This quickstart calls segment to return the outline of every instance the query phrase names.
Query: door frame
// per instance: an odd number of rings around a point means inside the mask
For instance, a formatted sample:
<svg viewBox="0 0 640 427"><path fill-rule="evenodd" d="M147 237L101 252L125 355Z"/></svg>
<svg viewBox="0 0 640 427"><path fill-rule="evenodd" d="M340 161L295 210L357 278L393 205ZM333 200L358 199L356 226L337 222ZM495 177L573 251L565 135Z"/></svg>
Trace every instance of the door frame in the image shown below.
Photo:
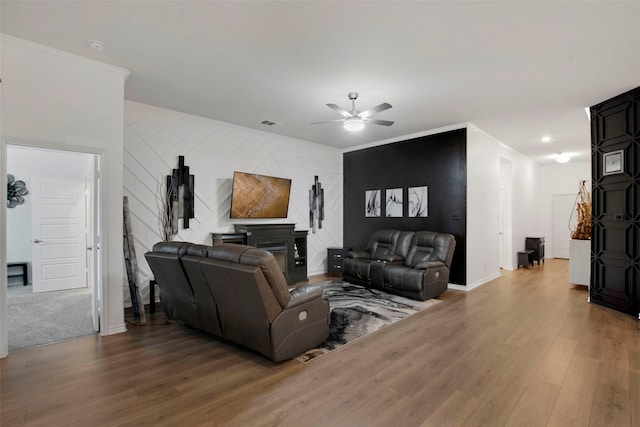
<svg viewBox="0 0 640 427"><path fill-rule="evenodd" d="M99 178L100 171L105 170L106 156L104 150L86 146L69 144L60 142L28 140L23 138L11 137L3 137L0 141L0 192L3 202L0 207L0 258L0 359L8 356L8 336L7 289L8 283L6 271L7 260L6 253L7 242L6 238L7 216L6 198L7 178L7 146L9 145L83 153L96 156L99 169L95 180L97 184L96 192L97 198L96 202L99 208L94 216L93 225L93 234L97 239L99 250L93 251L96 263L94 267L98 276L98 294L100 298L96 311L100 313L99 320L99 327L102 334L107 330L107 320L104 314L108 312L108 302L104 297L107 293L105 287L107 282L105 276L105 254L101 247L99 237L104 235L103 225L100 218L104 218L105 205L102 200L105 196L104 185L104 180Z"/></svg>

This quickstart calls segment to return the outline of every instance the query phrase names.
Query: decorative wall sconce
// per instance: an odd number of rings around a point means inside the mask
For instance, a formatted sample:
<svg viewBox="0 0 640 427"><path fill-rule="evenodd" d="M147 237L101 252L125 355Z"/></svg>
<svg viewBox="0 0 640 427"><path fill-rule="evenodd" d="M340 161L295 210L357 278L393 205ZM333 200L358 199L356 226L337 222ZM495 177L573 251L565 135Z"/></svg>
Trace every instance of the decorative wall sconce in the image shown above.
<svg viewBox="0 0 640 427"><path fill-rule="evenodd" d="M24 203L24 197L28 192L25 182L21 180L15 180L15 177L11 174L7 174L7 208L14 208L19 205Z"/></svg>
<svg viewBox="0 0 640 427"><path fill-rule="evenodd" d="M183 218L183 228L189 228L189 219L194 218L194 175L189 175L189 167L184 165L184 156L179 156L179 164L177 169L173 169L172 174L166 177L166 221L164 225L164 236L166 240L170 240L178 231L178 219Z"/></svg>
<svg viewBox="0 0 640 427"><path fill-rule="evenodd" d="M312 232L315 233L316 231L316 219L317 221L317 228L322 229L322 221L324 218L324 190L318 180L318 176L315 176L314 180L314 184L309 192L309 205L310 227L312 228Z"/></svg>

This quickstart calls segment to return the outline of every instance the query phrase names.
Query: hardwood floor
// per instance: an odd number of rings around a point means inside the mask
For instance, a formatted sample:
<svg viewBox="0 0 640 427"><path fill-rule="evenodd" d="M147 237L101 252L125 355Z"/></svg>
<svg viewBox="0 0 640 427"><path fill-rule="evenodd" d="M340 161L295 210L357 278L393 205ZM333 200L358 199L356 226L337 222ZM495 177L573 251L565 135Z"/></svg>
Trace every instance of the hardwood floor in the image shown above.
<svg viewBox="0 0 640 427"><path fill-rule="evenodd" d="M568 261L549 259L543 266L502 272L502 277L469 292L449 290L442 295L443 302L305 364L293 360L277 364L233 344L165 322L161 314L151 318L151 326L130 326L127 333L105 337L93 337L16 352L1 361L1 425L86 426L90 425L389 426L640 426L640 332L638 320L587 303L587 291L585 287L568 288Z"/></svg>

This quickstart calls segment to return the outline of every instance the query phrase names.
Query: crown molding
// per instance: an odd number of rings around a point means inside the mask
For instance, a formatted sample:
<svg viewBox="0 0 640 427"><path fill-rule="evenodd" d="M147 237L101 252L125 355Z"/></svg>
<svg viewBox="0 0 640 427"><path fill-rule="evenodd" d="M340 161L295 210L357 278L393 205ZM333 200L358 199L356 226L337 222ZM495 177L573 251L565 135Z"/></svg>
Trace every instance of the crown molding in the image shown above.
<svg viewBox="0 0 640 427"><path fill-rule="evenodd" d="M461 123L457 124L451 125L433 129L405 135L388 139L365 144L353 147L346 148L341 151L344 153L360 150L407 140L425 136L437 134L449 131L462 129L468 127L468 123Z"/></svg>

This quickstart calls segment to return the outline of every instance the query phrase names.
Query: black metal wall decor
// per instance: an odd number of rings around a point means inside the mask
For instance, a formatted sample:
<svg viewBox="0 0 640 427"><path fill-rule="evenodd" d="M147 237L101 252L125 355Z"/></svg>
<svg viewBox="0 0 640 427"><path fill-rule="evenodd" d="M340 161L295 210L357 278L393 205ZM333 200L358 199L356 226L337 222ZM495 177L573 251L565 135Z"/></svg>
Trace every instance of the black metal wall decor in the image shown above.
<svg viewBox="0 0 640 427"><path fill-rule="evenodd" d="M315 176L313 185L309 192L309 210L310 226L314 234L316 231L316 219L317 221L317 228L322 229L322 221L324 218L324 190L319 182L318 176Z"/></svg>
<svg viewBox="0 0 640 427"><path fill-rule="evenodd" d="M184 156L179 156L178 168L172 170L172 175L167 175L167 216L169 219L171 227L176 235L178 228L178 219L183 218L183 228L189 228L189 219L194 218L194 175L189 175L189 167L184 165Z"/></svg>
<svg viewBox="0 0 640 427"><path fill-rule="evenodd" d="M28 192L25 182L21 180L15 180L15 177L11 174L7 174L7 208L14 208L19 205L24 203L24 197Z"/></svg>

